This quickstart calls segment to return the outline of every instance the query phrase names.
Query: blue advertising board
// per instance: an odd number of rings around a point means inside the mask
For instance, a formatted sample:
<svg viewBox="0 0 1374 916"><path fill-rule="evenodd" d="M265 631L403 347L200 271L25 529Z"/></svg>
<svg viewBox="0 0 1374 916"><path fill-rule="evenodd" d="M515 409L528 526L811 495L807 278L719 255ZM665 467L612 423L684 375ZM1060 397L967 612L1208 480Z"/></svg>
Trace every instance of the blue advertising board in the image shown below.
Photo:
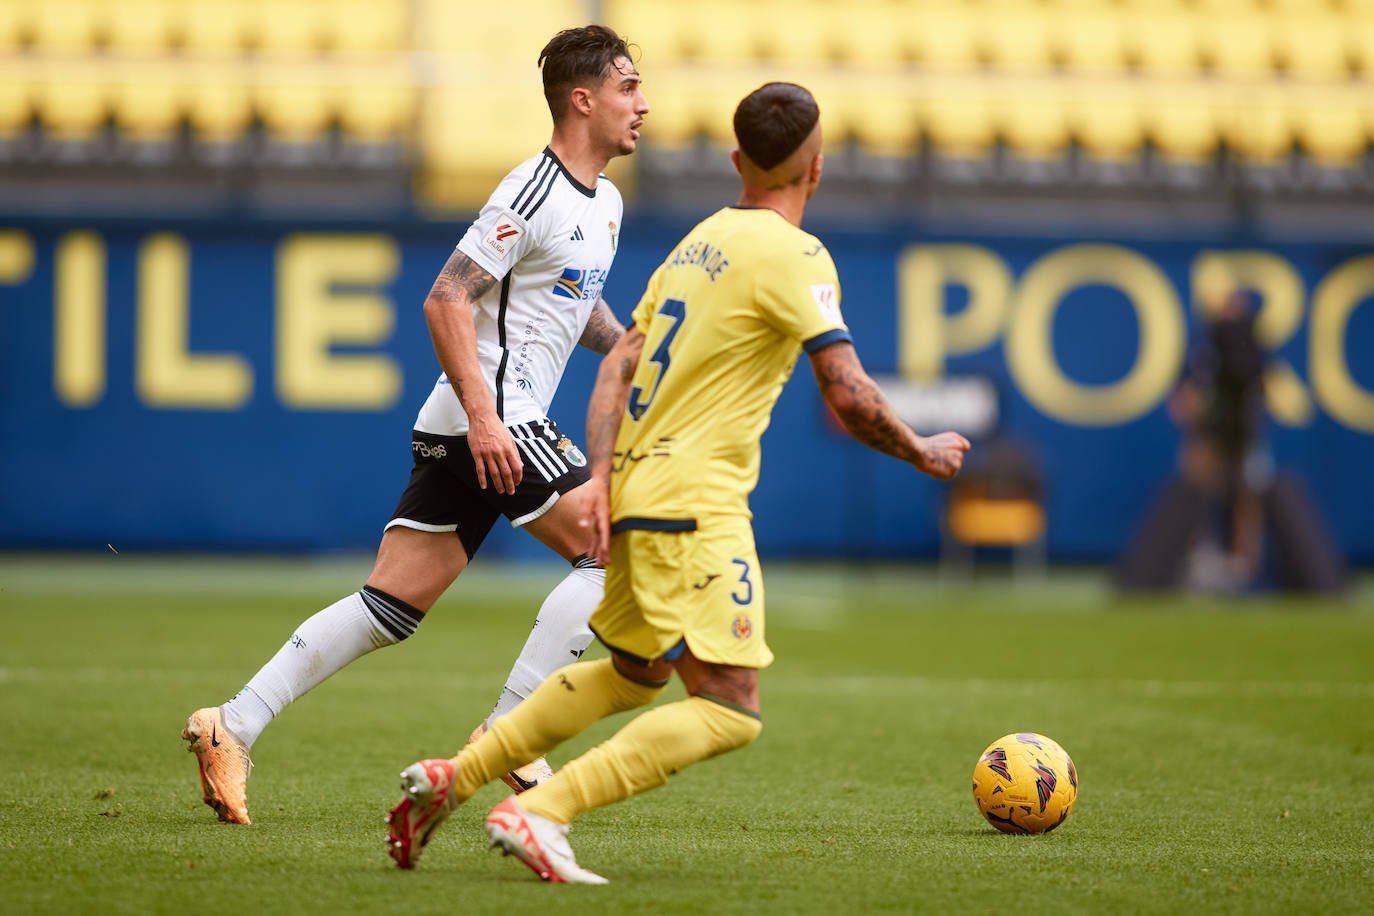
<svg viewBox="0 0 1374 916"><path fill-rule="evenodd" d="M420 309L429 285L464 227L431 223L355 231L252 225L0 225L0 387L0 547L8 549L371 549L408 476L410 423L439 373ZM1259 335L1271 355L1267 391L1270 441L1279 467L1302 476L1340 546L1356 562L1374 562L1374 252L1344 244L1025 238L931 238L895 229L868 232L824 224L807 226L825 240L840 270L845 314L865 365L892 390L950 376L990 378L998 393L998 431L1028 445L1046 481L1051 558L1105 560L1118 553L1175 465L1178 437L1164 404L1202 327L1201 310L1222 290L1245 287L1259 298ZM833 428L803 359L765 434L763 476L752 501L760 550L766 556L869 557L932 556L946 487L853 443ZM649 274L688 227L686 223L647 219L625 231L605 297L625 320ZM554 403L553 416L578 441L598 357L579 350ZM541 554L533 539L501 533L484 550L513 557Z"/></svg>

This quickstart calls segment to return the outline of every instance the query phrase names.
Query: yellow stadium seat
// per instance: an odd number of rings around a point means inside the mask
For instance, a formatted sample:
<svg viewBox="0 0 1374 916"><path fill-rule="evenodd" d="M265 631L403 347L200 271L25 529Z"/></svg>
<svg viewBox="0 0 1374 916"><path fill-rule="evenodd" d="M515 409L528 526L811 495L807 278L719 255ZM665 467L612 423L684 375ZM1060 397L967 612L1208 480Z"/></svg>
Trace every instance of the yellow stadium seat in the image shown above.
<svg viewBox="0 0 1374 916"><path fill-rule="evenodd" d="M1207 159L1215 154L1220 140L1216 109L1211 100L1198 91L1162 90L1148 94L1142 102L1146 129L1149 137L1165 158L1182 162L1195 162Z"/></svg>
<svg viewBox="0 0 1374 916"><path fill-rule="evenodd" d="M1235 5L1218 7L1202 13L1199 23L1200 42L1202 54L1210 63L1212 71L1222 76L1254 77L1267 75L1275 69L1275 64L1268 19L1258 7L1250 5L1244 0L1227 0Z"/></svg>
<svg viewBox="0 0 1374 916"><path fill-rule="evenodd" d="M11 63L0 69L0 137L8 137L16 135L29 125L32 115L33 86L27 70Z"/></svg>
<svg viewBox="0 0 1374 916"><path fill-rule="evenodd" d="M1352 63L1361 73L1366 80L1374 78L1374 8L1367 14L1355 15L1348 12L1343 20L1347 43Z"/></svg>
<svg viewBox="0 0 1374 916"><path fill-rule="evenodd" d="M1280 161L1291 152L1293 145L1293 132L1290 124L1288 107L1282 98L1275 94L1257 93L1248 98L1229 102L1223 107L1224 135L1230 149L1246 160L1259 163L1272 163Z"/></svg>
<svg viewBox="0 0 1374 916"><path fill-rule="evenodd" d="M340 91L328 72L307 65L300 67L269 67L259 73L252 95L255 110L263 124L276 139L291 142L306 142L319 139L327 130L334 115L334 103Z"/></svg>
<svg viewBox="0 0 1374 916"><path fill-rule="evenodd" d="M1195 74L1200 69L1198 21L1194 14L1181 6L1166 6L1152 10L1136 6L1125 12L1127 52L1142 72L1152 76L1175 76Z"/></svg>
<svg viewBox="0 0 1374 916"><path fill-rule="evenodd" d="M147 53L167 50L180 41L183 27L182 12L184 5L180 0L113 0L108 21L107 34L110 47L115 52Z"/></svg>
<svg viewBox="0 0 1374 916"><path fill-rule="evenodd" d="M700 136L718 145L729 146L734 145L733 126L734 110L742 98L768 79L779 74L764 75L751 68L714 73L703 73L698 67L668 69L659 77L650 76L646 81L645 92L650 104L643 135L650 144L661 147L680 148L688 146ZM807 86L815 92L829 128L828 108L823 88L807 75L792 70L786 76Z"/></svg>
<svg viewBox="0 0 1374 916"><path fill-rule="evenodd" d="M1370 138L1368 116L1374 109L1368 102L1363 105L1349 96L1330 100L1314 98L1296 106L1293 115L1294 124L1302 149L1309 158L1324 165L1348 166L1357 162L1367 149Z"/></svg>
<svg viewBox="0 0 1374 916"><path fill-rule="evenodd" d="M16 2L0 2L0 52L8 52L18 48L29 30L29 8L24 4Z"/></svg>
<svg viewBox="0 0 1374 916"><path fill-rule="evenodd" d="M979 27L975 11L961 4L950 2L928 2L917 7L913 15L911 39L913 53L920 64L932 70L961 70L973 68L979 64L979 50L978 43Z"/></svg>
<svg viewBox="0 0 1374 916"><path fill-rule="evenodd" d="M271 0L268 4L260 8L255 17L257 25L258 47L263 52L281 54L307 54L321 48L326 30L326 16L336 15L334 11L319 0Z"/></svg>
<svg viewBox="0 0 1374 916"><path fill-rule="evenodd" d="M252 121L252 102L248 72L244 65L225 62L201 61L193 66L187 88L187 108L189 119L199 138L209 142L223 142L237 139L250 129Z"/></svg>
<svg viewBox="0 0 1374 916"><path fill-rule="evenodd" d="M1070 136L1063 94L1054 87L1030 82L1002 95L996 101L994 110L999 130L1008 147L1024 158L1039 159L1053 159L1061 157L1069 145Z"/></svg>
<svg viewBox="0 0 1374 916"><path fill-rule="evenodd" d="M1002 71L1038 73L1049 70L1053 66L1052 25L1045 9L1033 0L987 0L978 22L977 42L982 58L995 68Z"/></svg>
<svg viewBox="0 0 1374 916"><path fill-rule="evenodd" d="M397 63L351 70L351 82L343 87L338 99L338 115L340 124L352 140L364 142L372 142L394 140L408 135L412 130L418 99L418 90L407 63Z"/></svg>
<svg viewBox="0 0 1374 916"><path fill-rule="evenodd" d="M537 60L542 47L560 30L586 24L586 14L582 0L525 0L517 7L484 3L464 3L451 0L416 0L416 47L423 50L434 50L461 60L503 63L536 71Z"/></svg>
<svg viewBox="0 0 1374 916"><path fill-rule="evenodd" d="M88 50L96 46L102 24L101 19L102 4L94 0L42 0L33 5L30 27L32 44L35 48L46 51L73 52Z"/></svg>
<svg viewBox="0 0 1374 916"><path fill-rule="evenodd" d="M183 0L184 14L182 36L186 51L192 55L236 53L254 45L258 40L259 8L255 0Z"/></svg>
<svg viewBox="0 0 1374 916"><path fill-rule="evenodd" d="M838 33L849 27L847 11L839 5L811 0L770 0L759 7L765 18L760 29L760 41L769 60L810 65L824 64L835 59L839 52L839 44L835 39ZM778 28L778 22L786 22L786 28Z"/></svg>
<svg viewBox="0 0 1374 916"><path fill-rule="evenodd" d="M1046 516L1043 506L1035 499L1005 499L965 496L951 500L946 521L953 536L966 544L988 546L1007 546L1031 543L1042 537L1046 527Z"/></svg>
<svg viewBox="0 0 1374 916"><path fill-rule="evenodd" d="M972 484L955 486L941 519L941 564L945 574L970 575L974 565L976 549L982 547L1009 548L1011 553L1014 577L1043 574L1045 561L1045 538L1048 520L1043 502L1036 496L1011 496L989 495L985 485Z"/></svg>
<svg viewBox="0 0 1374 916"><path fill-rule="evenodd" d="M109 111L110 84L96 63L85 61L65 61L45 66L36 84L36 107L40 120L48 133L61 139L90 139L105 125Z"/></svg>
<svg viewBox="0 0 1374 916"><path fill-rule="evenodd" d="M990 100L986 96L970 91L942 92L924 100L917 106L924 132L939 151L946 155L965 158L982 158L991 151L996 141L996 128Z"/></svg>
<svg viewBox="0 0 1374 916"><path fill-rule="evenodd" d="M340 0L330 11L326 25L327 44L336 51L370 53L403 51L407 49L410 35L410 4L375 0Z"/></svg>
<svg viewBox="0 0 1374 916"><path fill-rule="evenodd" d="M1069 71L1079 73L1115 72L1125 70L1128 64L1126 33L1127 17L1118 9L1096 0L1059 0L1052 8L1054 27L1051 38L1057 56Z"/></svg>
<svg viewBox="0 0 1374 916"><path fill-rule="evenodd" d="M426 173L424 191L431 201L446 207L480 208L497 183L510 169L536 153L548 142L551 130L550 116L536 88L520 83L491 83L433 89L423 102L421 136ZM499 129L473 129L473 125L499 125Z"/></svg>
<svg viewBox="0 0 1374 916"><path fill-rule="evenodd" d="M844 80L830 85L823 79L806 80L821 106L824 132L827 144L833 147L847 138L853 138L868 152L875 155L898 157L908 156L916 149L920 134L920 120L917 100L909 93L895 90L885 77L875 76L865 80Z"/></svg>
<svg viewBox="0 0 1374 916"><path fill-rule="evenodd" d="M140 140L165 140L174 137L184 113L187 92L185 85L181 80L182 68L165 61L123 62L118 68L117 77L112 89L112 103L115 122L124 135Z"/></svg>
<svg viewBox="0 0 1374 916"><path fill-rule="evenodd" d="M646 77L645 91L650 107L642 134L647 143L657 148L680 149L689 146L704 129L704 125L693 105L695 88L689 74L684 71L666 68L659 74Z"/></svg>
<svg viewBox="0 0 1374 916"><path fill-rule="evenodd" d="M854 65L877 66L902 65L912 59L917 48L922 45L930 25L922 14L923 7L919 5L894 4L885 0L850 0L839 7L839 24L831 37L838 59Z"/></svg>
<svg viewBox="0 0 1374 916"><path fill-rule="evenodd" d="M1332 12L1332 0L1267 0L1270 8L1280 14L1324 14ZM1374 12L1374 4L1369 4L1369 9ZM1338 5L1345 2L1345 0L1335 0Z"/></svg>
<svg viewBox="0 0 1374 916"><path fill-rule="evenodd" d="M1298 12L1271 17L1271 44L1285 69L1293 77L1323 79L1338 79L1347 75L1349 68L1345 24L1340 17L1330 13Z"/></svg>
<svg viewBox="0 0 1374 916"><path fill-rule="evenodd" d="M1074 97L1069 104L1069 117L1070 127L1079 145L1091 158L1104 161L1127 161L1139 156L1144 144L1145 128L1141 104L1134 91L1124 90L1118 93Z"/></svg>
<svg viewBox="0 0 1374 916"><path fill-rule="evenodd" d="M735 0L695 0L690 6L691 14L679 20L678 27L692 59L709 63L743 63L760 59L771 38L768 30L777 28L777 23L769 18L767 5L752 3L740 3Z"/></svg>
<svg viewBox="0 0 1374 916"><path fill-rule="evenodd" d="M690 12L690 8L682 4L662 2L658 0L607 0L603 5L605 23L633 45L637 45L641 70L650 73L656 69L671 65L683 60L688 52L677 24L679 19Z"/></svg>

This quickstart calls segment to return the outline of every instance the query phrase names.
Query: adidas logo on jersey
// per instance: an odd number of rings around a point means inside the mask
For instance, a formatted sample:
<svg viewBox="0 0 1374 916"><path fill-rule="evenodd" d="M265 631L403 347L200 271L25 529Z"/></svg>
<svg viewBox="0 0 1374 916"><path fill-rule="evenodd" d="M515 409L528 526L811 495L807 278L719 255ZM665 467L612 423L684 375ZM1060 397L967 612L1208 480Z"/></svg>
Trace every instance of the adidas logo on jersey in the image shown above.
<svg viewBox="0 0 1374 916"><path fill-rule="evenodd" d="M569 240L572 241L581 241L585 239L581 228L579 224L575 229Z"/></svg>

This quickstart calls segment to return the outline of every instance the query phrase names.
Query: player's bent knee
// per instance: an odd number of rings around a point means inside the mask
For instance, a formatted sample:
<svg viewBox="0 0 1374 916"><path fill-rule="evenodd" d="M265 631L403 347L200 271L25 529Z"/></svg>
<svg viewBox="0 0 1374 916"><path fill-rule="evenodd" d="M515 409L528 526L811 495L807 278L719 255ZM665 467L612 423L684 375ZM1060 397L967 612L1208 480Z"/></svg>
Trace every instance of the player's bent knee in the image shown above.
<svg viewBox="0 0 1374 916"><path fill-rule="evenodd" d="M758 714L736 704L704 694L690 698L699 704L698 711L710 730L712 742L711 752L712 756L741 748L753 742L761 733L763 725Z"/></svg>

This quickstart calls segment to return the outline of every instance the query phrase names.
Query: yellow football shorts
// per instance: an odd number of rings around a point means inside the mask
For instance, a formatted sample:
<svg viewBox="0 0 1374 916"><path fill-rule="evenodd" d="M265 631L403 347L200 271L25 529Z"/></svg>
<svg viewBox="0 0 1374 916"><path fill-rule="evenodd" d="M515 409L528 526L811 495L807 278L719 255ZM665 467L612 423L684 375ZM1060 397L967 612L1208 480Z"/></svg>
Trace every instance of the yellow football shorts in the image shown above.
<svg viewBox="0 0 1374 916"><path fill-rule="evenodd" d="M751 527L748 518L727 518L688 532L629 530L613 535L604 596L590 620L591 628L608 648L646 662L669 656L683 640L697 659L739 667L764 668L774 660L764 638L764 589Z"/></svg>

